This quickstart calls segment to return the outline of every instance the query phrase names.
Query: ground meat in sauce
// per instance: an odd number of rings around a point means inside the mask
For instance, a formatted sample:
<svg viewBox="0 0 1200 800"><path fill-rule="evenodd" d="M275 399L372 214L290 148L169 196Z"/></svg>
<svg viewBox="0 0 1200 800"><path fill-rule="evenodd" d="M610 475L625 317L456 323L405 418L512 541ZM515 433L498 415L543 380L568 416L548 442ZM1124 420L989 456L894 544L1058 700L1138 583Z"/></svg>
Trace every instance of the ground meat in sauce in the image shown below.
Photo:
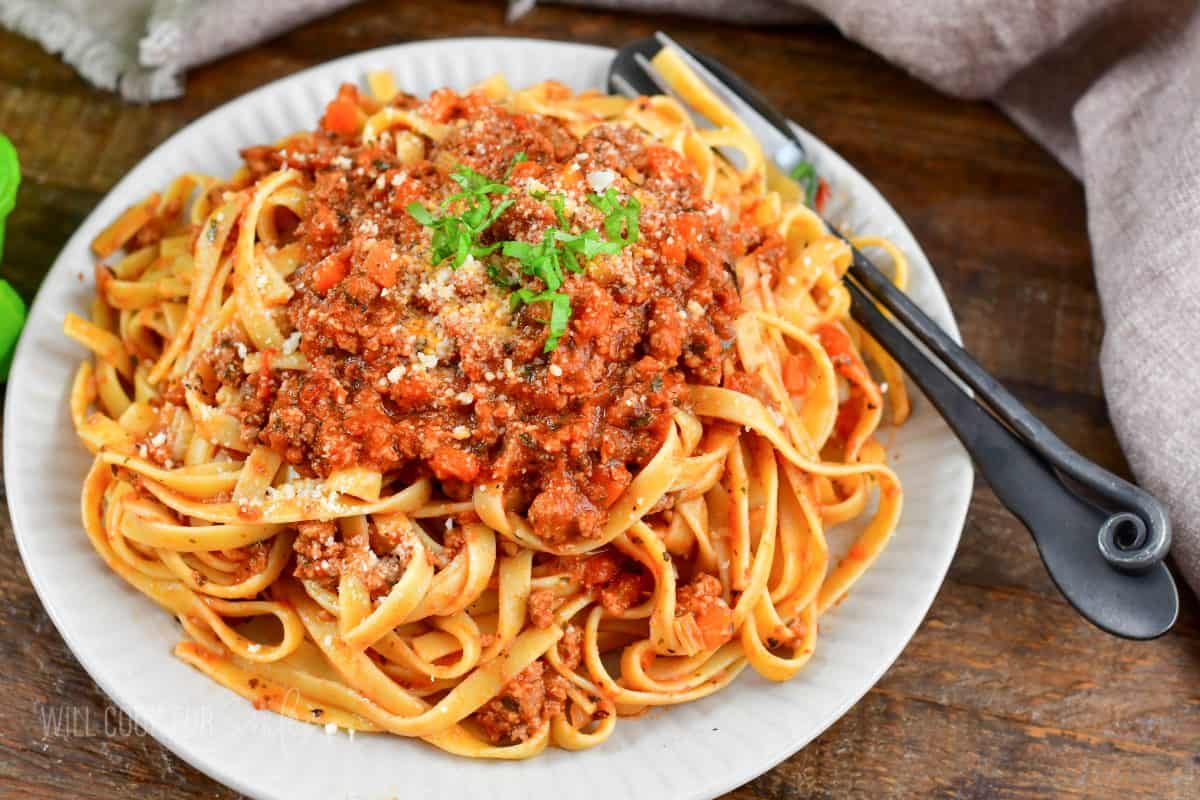
<svg viewBox="0 0 1200 800"><path fill-rule="evenodd" d="M340 566L344 548L334 522L330 521L302 521L297 524L298 535L293 546L296 556L295 577L303 579L325 580L336 578L340 575Z"/></svg>
<svg viewBox="0 0 1200 800"><path fill-rule="evenodd" d="M610 615L617 616L646 599L654 587L654 578L637 561L611 549L606 549L585 557L560 558L558 565L563 571L572 576L599 601L601 605Z"/></svg>
<svg viewBox="0 0 1200 800"><path fill-rule="evenodd" d="M722 585L717 578L706 573L697 573L690 583L677 589L676 615L693 614L703 638L705 649L712 649L729 640L733 633L733 620L732 613L728 605L722 597Z"/></svg>
<svg viewBox="0 0 1200 800"><path fill-rule="evenodd" d="M412 553L398 534L387 534L370 522L365 539L346 542L335 521L304 521L297 524L297 537L293 545L295 556L294 577L314 581L332 589L344 570L356 570L370 595L374 600L387 593L403 574ZM441 558L443 567L463 545L462 535L457 528L447 533Z"/></svg>
<svg viewBox="0 0 1200 800"><path fill-rule="evenodd" d="M576 625L570 624L565 628L563 637L557 644L557 653L563 665L566 669L574 671L578 668L582 661L584 635L582 629Z"/></svg>
<svg viewBox="0 0 1200 800"><path fill-rule="evenodd" d="M529 618L537 628L548 628L554 621L554 612L562 602L561 598L546 590L535 590L530 595L527 603Z"/></svg>
<svg viewBox="0 0 1200 800"><path fill-rule="evenodd" d="M483 97L440 91L417 110L451 131L442 142L424 141L423 158L401 165L389 136L365 145L326 131L246 152L254 175L285 166L301 171L311 197L293 231L303 255L280 326L285 337L297 332L307 371L264 369L247 377L237 368L239 339L222 338L203 363L207 394L224 385L239 400L234 409L250 438L276 449L300 474L321 476L358 464L408 479L430 475L451 499L469 498L471 486L486 481L504 484L509 505L525 511L537 534L554 543L597 537L614 502L660 447L688 383L718 383L739 305L728 259L764 246L755 226L727 220L728 213L704 199L700 182L682 157L623 124L601 123L579 138L554 118L506 112ZM513 239L534 243L557 217L535 193L562 192L573 230L600 229L604 215L586 201L591 173L611 170L620 196L636 195L641 203L639 241L616 254L596 257L583 274L570 274L561 290L571 295L573 320L555 350L544 354L546 304L537 302L510 313L509 290L490 281L485 265L471 258L457 270L430 264L430 233L403 209L416 200L431 208L458 188L449 177L460 163L501 181L519 152L526 156L508 179L512 204L484 235L484 243ZM633 604L640 589L629 581L599 590L614 608ZM324 551L297 540L313 553L299 569L318 572ZM333 274L338 281L318 288L316 276ZM537 291L541 281L526 277L526 286ZM398 104L416 106L407 95Z"/></svg>
<svg viewBox="0 0 1200 800"><path fill-rule="evenodd" d="M233 551L234 560L238 562L238 567L234 572L233 579L235 583L241 582L261 573L265 568L268 560L269 546L263 542L258 542Z"/></svg>
<svg viewBox="0 0 1200 800"><path fill-rule="evenodd" d="M507 683L497 696L482 706L474 715L474 719L488 739L495 744L504 745L522 742L534 735L549 719L563 710L566 698L567 682L540 659L528 666Z"/></svg>

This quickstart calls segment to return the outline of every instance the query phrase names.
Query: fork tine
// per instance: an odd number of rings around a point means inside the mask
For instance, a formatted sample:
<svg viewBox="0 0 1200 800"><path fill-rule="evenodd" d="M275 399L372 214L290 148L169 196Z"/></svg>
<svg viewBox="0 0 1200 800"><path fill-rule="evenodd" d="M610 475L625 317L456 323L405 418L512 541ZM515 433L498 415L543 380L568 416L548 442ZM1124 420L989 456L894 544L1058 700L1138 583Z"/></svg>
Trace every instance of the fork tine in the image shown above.
<svg viewBox="0 0 1200 800"><path fill-rule="evenodd" d="M705 129L711 129L715 127L713 123L701 114L689 103L675 91L649 59L640 53L634 55L635 62L658 88L661 93L674 99L686 110L698 128Z"/></svg>
<svg viewBox="0 0 1200 800"><path fill-rule="evenodd" d="M706 84L708 88L714 92L722 102L739 116L743 116L741 110L745 105L738 96L728 88L724 82L716 76L687 50L662 31L657 31L655 35L656 40L665 48L670 48L699 79Z"/></svg>
<svg viewBox="0 0 1200 800"><path fill-rule="evenodd" d="M612 84L620 94L629 99L636 99L640 94L624 77L619 74L614 74L611 79Z"/></svg>
<svg viewBox="0 0 1200 800"><path fill-rule="evenodd" d="M696 126L702 129L710 129L714 127L713 123L697 111L682 97L678 94L657 69L644 55L639 53L634 56L635 62L663 95L668 96L677 101L687 112Z"/></svg>
<svg viewBox="0 0 1200 800"><path fill-rule="evenodd" d="M755 113L740 96L721 79L715 75L698 59L663 32L659 31L654 36L662 47L671 49L695 75L699 78L736 117L742 120ZM793 166L806 158L804 150L789 138L776 151L764 153L786 172ZM699 116L693 111L693 117Z"/></svg>
<svg viewBox="0 0 1200 800"><path fill-rule="evenodd" d="M696 109L684 98L675 91L649 59L639 52L633 56L635 63L663 94L676 100L688 114L698 129L715 129L716 125ZM693 66L701 79L712 86L722 100L728 102L729 93L713 75L663 33L659 32L656 36L663 47L670 47L684 58L686 63ZM725 159L739 169L745 168L746 157L735 148L721 146L716 149Z"/></svg>
<svg viewBox="0 0 1200 800"><path fill-rule="evenodd" d="M674 92L672 88L665 80L649 60L642 53L634 53L634 62L641 68L646 75L656 86L662 94L671 96L678 100L680 99Z"/></svg>

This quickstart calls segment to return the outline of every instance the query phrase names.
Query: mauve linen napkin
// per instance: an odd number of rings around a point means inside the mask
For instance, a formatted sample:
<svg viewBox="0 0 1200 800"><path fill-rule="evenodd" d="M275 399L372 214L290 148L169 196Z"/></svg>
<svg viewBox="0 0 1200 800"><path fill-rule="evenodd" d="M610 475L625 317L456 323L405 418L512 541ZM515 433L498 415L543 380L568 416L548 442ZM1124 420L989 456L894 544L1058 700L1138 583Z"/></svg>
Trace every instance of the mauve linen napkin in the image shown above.
<svg viewBox="0 0 1200 800"><path fill-rule="evenodd" d="M329 14L358 0L0 0L0 25L38 41L50 52L59 54L88 81L138 103L176 97L183 92L182 76L185 70L254 44L316 17Z"/></svg>
<svg viewBox="0 0 1200 800"><path fill-rule="evenodd" d="M671 11L735 23L788 23L827 17L842 32L943 91L960 97L992 99L1085 183L1092 246L1106 329L1101 355L1103 382L1113 424L1139 482L1167 503L1175 530L1175 559L1195 591L1200 590L1200 406L1200 242L1200 0L701 0L564 0L571 3L635 11ZM341 0L0 0L0 23L37 39L78 68L88 79L139 101L177 95L181 71L352 2ZM509 11L518 16L532 8L535 0L512 0Z"/></svg>

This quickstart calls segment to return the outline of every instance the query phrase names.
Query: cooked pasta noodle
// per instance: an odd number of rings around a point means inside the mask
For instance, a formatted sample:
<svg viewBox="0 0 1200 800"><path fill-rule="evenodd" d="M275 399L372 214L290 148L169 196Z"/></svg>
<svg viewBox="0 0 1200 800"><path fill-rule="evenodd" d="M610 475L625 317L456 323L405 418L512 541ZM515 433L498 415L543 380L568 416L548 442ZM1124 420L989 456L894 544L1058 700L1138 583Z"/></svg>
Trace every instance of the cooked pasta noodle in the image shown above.
<svg viewBox="0 0 1200 800"><path fill-rule="evenodd" d="M461 95L442 89L423 102L399 92L387 73L369 75L370 94L344 86L316 130L243 152L245 165L227 180L187 173L126 212L95 240L97 291L88 319L69 314L64 331L91 351L70 392L73 424L95 460L82 489L83 524L92 545L112 570L178 618L186 635L175 655L260 707L315 725L414 737L462 756L518 760L554 745L574 751L602 743L621 717L718 693L748 666L777 682L800 673L817 645L818 622L881 553L901 514L902 490L876 434L888 404L891 424L902 424L909 407L898 366L848 317L849 297L841 281L852 254L768 162L742 123L666 52L657 63L677 91L714 124L700 129L676 100L661 96L628 100L546 83L515 92L498 76ZM835 563L824 535L829 527L861 516L865 524L847 555ZM856 245L883 249L904 286L904 254L884 240L863 238Z"/></svg>

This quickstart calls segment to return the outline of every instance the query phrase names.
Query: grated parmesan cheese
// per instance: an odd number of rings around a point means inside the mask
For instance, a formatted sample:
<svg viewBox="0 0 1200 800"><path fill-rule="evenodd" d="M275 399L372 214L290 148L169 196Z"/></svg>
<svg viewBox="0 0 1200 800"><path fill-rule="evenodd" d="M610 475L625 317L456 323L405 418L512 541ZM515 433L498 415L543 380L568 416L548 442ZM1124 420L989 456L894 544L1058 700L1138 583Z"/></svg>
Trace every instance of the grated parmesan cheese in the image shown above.
<svg viewBox="0 0 1200 800"><path fill-rule="evenodd" d="M420 298L427 301L432 305L439 307L455 297L455 289L452 282L453 272L449 267L443 267L436 270L424 281L418 286L416 294Z"/></svg>
<svg viewBox="0 0 1200 800"><path fill-rule="evenodd" d="M613 183L616 178L616 173L609 169L603 169L587 173L586 177L589 184L595 193L602 193Z"/></svg>
<svg viewBox="0 0 1200 800"><path fill-rule="evenodd" d="M528 194L541 193L545 193L549 191L548 187L537 178L529 177L522 182L522 186Z"/></svg>

